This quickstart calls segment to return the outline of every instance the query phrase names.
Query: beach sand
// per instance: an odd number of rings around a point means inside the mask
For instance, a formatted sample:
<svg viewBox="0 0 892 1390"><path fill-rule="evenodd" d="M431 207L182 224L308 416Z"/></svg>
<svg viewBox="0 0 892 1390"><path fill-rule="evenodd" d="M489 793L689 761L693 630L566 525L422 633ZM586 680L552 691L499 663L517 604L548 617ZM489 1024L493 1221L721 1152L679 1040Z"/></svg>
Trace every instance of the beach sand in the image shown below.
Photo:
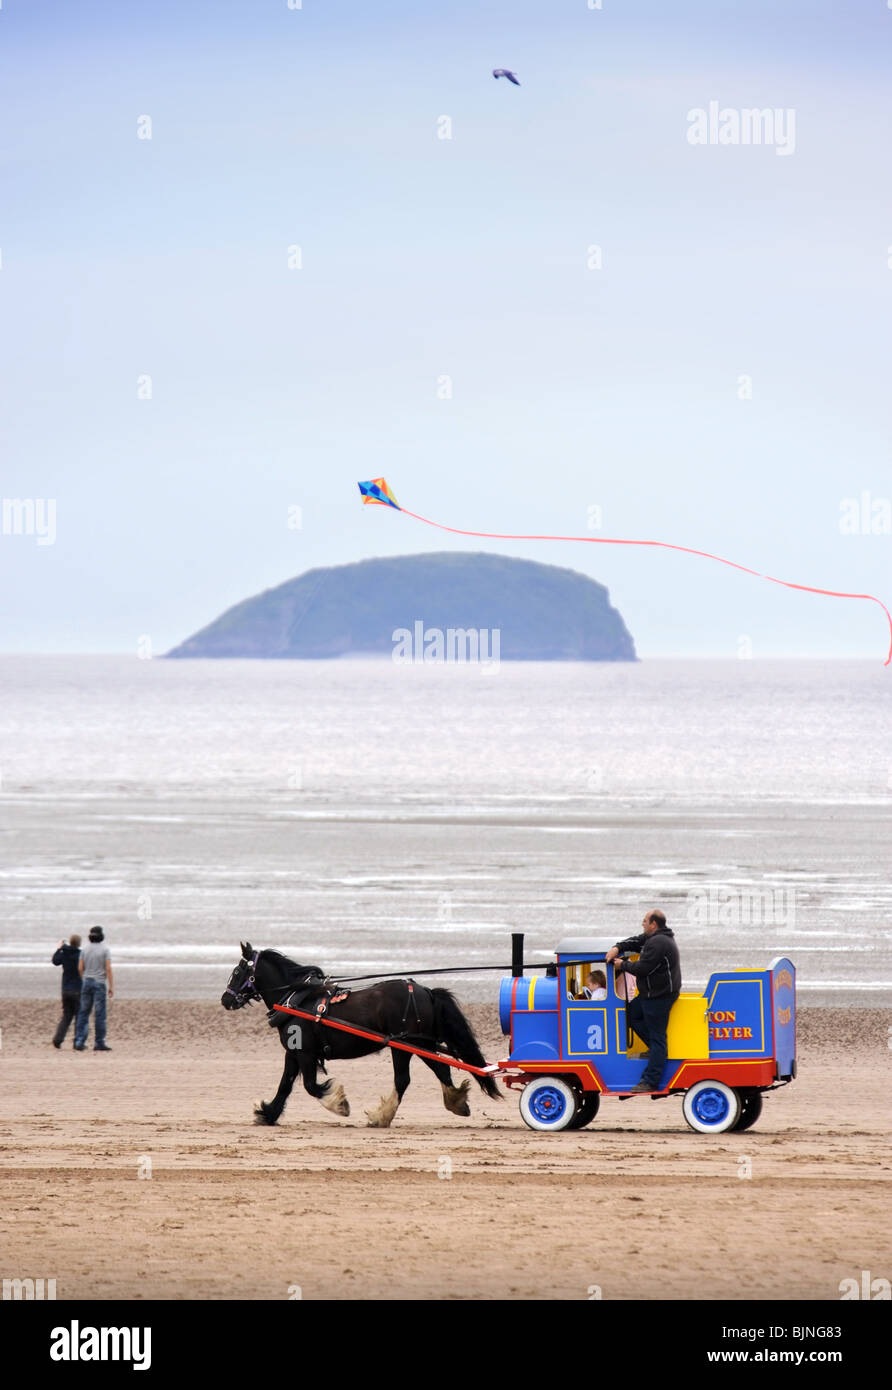
<svg viewBox="0 0 892 1390"><path fill-rule="evenodd" d="M583 1131L540 1136L522 1125L515 1093L496 1103L473 1086L469 1120L445 1112L434 1076L416 1059L411 1087L391 1130L367 1129L363 1111L391 1088L388 1056L330 1064L352 1103L351 1117L338 1120L297 1087L277 1128L252 1124L252 1102L275 1094L283 1053L260 1008L227 1015L218 1004L121 1000L111 1004L108 1055L51 1047L56 1003L17 1000L0 1003L2 1090L0 1097L0 1175L3 1277L56 1278L57 1299L604 1299L838 1299L841 1279L892 1275L888 1219L891 1191L889 1010L801 1009L798 1081L768 1096L759 1125L743 1134L706 1137L687 1129L679 1100L605 1100L594 1123ZM491 1007L468 1008L487 1057L496 1060L507 1051Z"/></svg>

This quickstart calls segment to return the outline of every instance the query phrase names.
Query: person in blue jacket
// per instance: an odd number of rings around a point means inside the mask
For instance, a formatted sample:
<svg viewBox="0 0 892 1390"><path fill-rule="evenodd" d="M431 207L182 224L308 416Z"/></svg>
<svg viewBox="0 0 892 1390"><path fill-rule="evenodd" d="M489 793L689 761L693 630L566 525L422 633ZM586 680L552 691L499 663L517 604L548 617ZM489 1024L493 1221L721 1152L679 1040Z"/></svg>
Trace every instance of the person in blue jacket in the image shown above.
<svg viewBox="0 0 892 1390"><path fill-rule="evenodd" d="M55 965L63 967L61 991L63 1012L52 1040L54 1047L61 1048L70 1024L79 1011L81 991L81 979L79 968L81 936L73 933L68 944L60 941L51 961Z"/></svg>
<svg viewBox="0 0 892 1390"><path fill-rule="evenodd" d="M669 1015L681 989L681 973L679 951L672 930L667 926L665 916L660 910L652 910L643 917L643 934L620 941L606 953L606 962L612 961L622 952L640 952L638 962L620 961L615 969L634 976L639 992L627 1005L629 1020L634 1031L644 1042L647 1048L647 1065L639 1083L631 1089L633 1093L659 1091L667 1055L667 1030Z"/></svg>

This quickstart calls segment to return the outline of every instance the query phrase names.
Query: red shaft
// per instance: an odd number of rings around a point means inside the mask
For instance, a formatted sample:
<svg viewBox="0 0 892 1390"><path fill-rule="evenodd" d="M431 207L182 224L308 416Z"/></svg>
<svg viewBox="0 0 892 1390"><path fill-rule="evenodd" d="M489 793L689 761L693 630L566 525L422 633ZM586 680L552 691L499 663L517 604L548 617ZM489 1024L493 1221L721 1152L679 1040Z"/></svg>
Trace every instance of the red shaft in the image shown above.
<svg viewBox="0 0 892 1390"><path fill-rule="evenodd" d="M489 1075L499 1067L492 1065L481 1068L465 1062L443 1053L430 1051L386 1037L378 1033L304 1011L277 1004L273 1009L284 1012L370 1040L429 1059L442 1062L448 1066L467 1071L479 1076Z"/></svg>

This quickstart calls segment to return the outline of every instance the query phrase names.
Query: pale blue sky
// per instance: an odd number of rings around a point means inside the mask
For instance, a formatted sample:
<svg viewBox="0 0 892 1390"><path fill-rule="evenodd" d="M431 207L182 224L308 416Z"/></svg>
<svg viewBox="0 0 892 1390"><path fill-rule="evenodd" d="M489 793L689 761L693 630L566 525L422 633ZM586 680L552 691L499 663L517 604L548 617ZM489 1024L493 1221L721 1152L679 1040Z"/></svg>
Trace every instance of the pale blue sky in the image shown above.
<svg viewBox="0 0 892 1390"><path fill-rule="evenodd" d="M141 633L161 652L238 600L317 565L466 544L359 502L355 480L384 473L407 508L452 524L487 530L585 532L590 504L603 508L603 532L695 545L795 581L892 597L892 536L839 534L841 499L892 496L889 420L892 197L888 176L890 10L881 3L682 3L491 0L303 2L112 4L6 0L0 13L0 359L2 496L57 499L56 545L0 534L0 650L134 650ZM884 656L888 633L876 606L793 594L688 556L576 545L490 543L487 548L576 567L607 584L643 655L736 655L739 635L751 637L754 655ZM691 147L686 113L709 104L796 109L796 153L780 158L771 147ZM491 78L495 65L515 69L521 88ZM153 399L137 400L139 374L152 375ZM153 140L137 140L138 116L151 115ZM603 270L586 269L589 245L602 247ZM287 269L288 245L302 246L303 269ZM738 400L740 374L752 375L753 400ZM453 399L437 399L439 376L452 377ZM303 508L303 529L288 529L290 506ZM452 120L453 139L436 138L442 115Z"/></svg>

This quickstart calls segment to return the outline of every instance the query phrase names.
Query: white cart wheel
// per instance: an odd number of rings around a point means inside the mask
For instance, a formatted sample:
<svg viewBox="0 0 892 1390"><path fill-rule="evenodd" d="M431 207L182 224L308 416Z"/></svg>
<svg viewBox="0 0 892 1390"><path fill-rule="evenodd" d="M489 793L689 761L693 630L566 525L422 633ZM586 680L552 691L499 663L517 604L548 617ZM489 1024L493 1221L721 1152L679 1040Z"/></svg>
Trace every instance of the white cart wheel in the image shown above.
<svg viewBox="0 0 892 1390"><path fill-rule="evenodd" d="M559 1131L568 1127L576 1115L577 1098L573 1088L559 1077L547 1076L529 1082L521 1093L520 1102L520 1112L524 1121L530 1128L540 1131Z"/></svg>
<svg viewBox="0 0 892 1390"><path fill-rule="evenodd" d="M686 1090L683 1101L683 1112L686 1121L691 1128L701 1133L721 1133L733 1129L740 1117L741 1103L737 1092L719 1080L701 1080Z"/></svg>

